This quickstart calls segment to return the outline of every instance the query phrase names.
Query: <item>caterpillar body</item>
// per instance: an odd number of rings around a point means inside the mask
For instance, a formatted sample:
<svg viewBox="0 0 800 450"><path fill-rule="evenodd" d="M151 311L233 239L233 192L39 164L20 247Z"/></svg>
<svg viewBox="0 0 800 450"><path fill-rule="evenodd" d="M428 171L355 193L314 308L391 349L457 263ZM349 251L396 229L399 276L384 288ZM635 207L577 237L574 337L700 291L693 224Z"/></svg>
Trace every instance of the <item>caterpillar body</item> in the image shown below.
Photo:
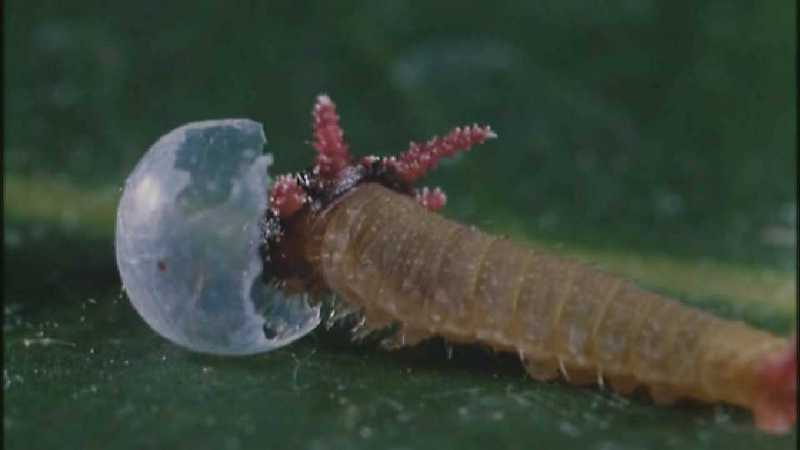
<svg viewBox="0 0 800 450"><path fill-rule="evenodd" d="M785 430L796 421L796 348L785 339L735 321L726 320L647 291L626 280L582 264L453 222L431 211L445 203L441 191L422 190L414 199L407 186L444 156L493 136L487 126L458 129L443 139L436 138L394 159L369 158L351 167L332 102L323 95L314 110L316 143L319 154L313 175L280 178L273 189L273 229L279 229L280 241L266 258L271 265L283 267L282 279L288 289L296 286L316 293L331 291L363 316L361 334L398 324L390 346L407 346L436 335L457 343L480 343L500 351L517 352L531 377L540 381L560 377L571 384L607 384L619 393L629 393L644 386L656 403L667 404L682 399L729 403L751 409L757 425L766 430Z"/></svg>

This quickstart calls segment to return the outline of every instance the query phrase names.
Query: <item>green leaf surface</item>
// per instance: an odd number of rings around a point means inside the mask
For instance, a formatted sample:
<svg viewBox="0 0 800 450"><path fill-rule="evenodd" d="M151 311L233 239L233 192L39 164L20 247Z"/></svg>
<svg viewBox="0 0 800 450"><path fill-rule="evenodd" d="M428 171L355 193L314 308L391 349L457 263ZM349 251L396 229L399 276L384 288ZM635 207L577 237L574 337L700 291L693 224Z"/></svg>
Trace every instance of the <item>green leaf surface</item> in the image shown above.
<svg viewBox="0 0 800 450"><path fill-rule="evenodd" d="M755 430L748 411L723 405L656 407L643 397L621 397L602 389L528 380L516 357L473 346L450 347L440 340L390 353L372 344L351 344L344 329L321 329L290 346L259 356L223 359L186 352L154 334L138 316L121 290L113 255L114 212L123 181L143 152L161 135L186 121L245 116L263 122L278 173L309 166L309 110L315 94L326 91L337 103L349 143L357 155L393 153L455 125L489 122L501 137L457 159L445 162L426 184L442 186L449 193L448 217L603 267L702 308L787 336L796 329L796 129L793 3L781 2L610 1L591 6L579 1L495 2L478 8L458 2L250 2L67 2L18 0L4 3L4 362L4 445L10 449L129 449L154 448L229 449L391 449L580 448L604 450L659 449L795 449L798 431L777 437Z"/></svg>
<svg viewBox="0 0 800 450"><path fill-rule="evenodd" d="M438 340L390 354L373 345L351 344L344 329L319 330L294 345L261 356L234 358L204 356L180 349L154 334L137 315L119 289L106 235L76 242L69 229L43 220L32 231L29 222L6 215L6 230L16 234L19 244L6 249L6 275L4 339L4 424L8 448L376 448L528 448L532 447L617 449L740 448L790 448L797 434L774 437L755 430L748 412L727 406L654 407L645 397L626 398L598 388L578 388L559 383L542 383L527 379L516 357L469 346L450 347ZM698 306L784 334L792 330L792 316L779 304L754 304L723 296L690 296L683 299ZM40 273L41 258L49 254L51 273ZM599 259L596 253L582 252L581 257ZM655 268L663 275L663 259ZM59 241L74 244L54 248ZM38 272L38 285L29 277ZM647 271L646 262L636 266Z"/></svg>

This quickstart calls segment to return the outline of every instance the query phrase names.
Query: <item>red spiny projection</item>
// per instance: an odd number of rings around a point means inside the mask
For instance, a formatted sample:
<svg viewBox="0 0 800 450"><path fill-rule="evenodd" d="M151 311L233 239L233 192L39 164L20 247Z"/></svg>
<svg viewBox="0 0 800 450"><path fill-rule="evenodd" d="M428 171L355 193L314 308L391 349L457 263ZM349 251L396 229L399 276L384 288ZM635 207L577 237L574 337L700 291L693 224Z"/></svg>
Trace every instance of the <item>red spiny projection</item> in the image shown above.
<svg viewBox="0 0 800 450"><path fill-rule="evenodd" d="M319 95L312 112L313 120L313 146L318 152L315 161L316 165L315 169L323 179L333 180L343 169L350 164L351 159L348 147L343 138L343 132L339 124L339 117L336 112L336 106L327 95Z"/></svg>
<svg viewBox="0 0 800 450"><path fill-rule="evenodd" d="M789 431L797 419L797 367L798 363L797 356L797 335L791 339L792 344L786 351L776 357L772 356L765 360L760 370L761 392L754 411L755 420L758 428L775 433L780 433Z"/></svg>
<svg viewBox="0 0 800 450"><path fill-rule="evenodd" d="M295 178L290 175L282 175L277 177L270 191L269 202L273 211L277 216L285 219L291 216L301 209L308 199L306 194Z"/></svg>
<svg viewBox="0 0 800 450"><path fill-rule="evenodd" d="M455 128L442 138L437 136L422 144L411 143L408 150L395 157L383 157L369 156L353 162L341 128L335 105L328 95L318 95L312 111L313 125L313 146L317 152L312 176L304 180L302 187L297 177L289 175L279 176L270 191L269 198L271 211L280 219L288 219L312 200L307 193L303 186L312 185L318 190L332 189L338 180L343 179L347 168L353 166L360 166L361 173L370 173L372 178L388 182L405 184L405 189L410 190L411 184L423 177L436 166L439 160L444 157L451 157L459 152L468 150L474 145L482 143L488 139L497 137L490 127L475 125ZM417 192L416 198L421 205L432 211L440 210L446 203L446 194L440 189L423 188ZM375 167L379 168L377 173Z"/></svg>
<svg viewBox="0 0 800 450"><path fill-rule="evenodd" d="M438 187L431 190L427 186L416 192L416 199L419 204L431 211L436 211L444 207L447 199L446 194Z"/></svg>
<svg viewBox="0 0 800 450"><path fill-rule="evenodd" d="M489 139L498 137L489 126L481 126L475 125L455 128L443 137L435 136L424 144L411 143L408 150L395 158L386 160L386 164L393 167L402 180L408 183L412 183L424 176L437 165L438 161L444 157L451 157L459 152L468 150L474 145L482 143Z"/></svg>

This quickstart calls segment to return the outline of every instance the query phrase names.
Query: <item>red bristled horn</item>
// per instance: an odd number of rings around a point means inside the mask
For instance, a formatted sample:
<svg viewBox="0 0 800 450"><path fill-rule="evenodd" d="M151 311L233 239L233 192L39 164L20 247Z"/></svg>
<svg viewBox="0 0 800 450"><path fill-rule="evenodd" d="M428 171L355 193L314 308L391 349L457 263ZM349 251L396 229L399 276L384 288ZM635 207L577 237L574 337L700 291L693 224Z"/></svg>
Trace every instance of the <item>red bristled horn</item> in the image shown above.
<svg viewBox="0 0 800 450"><path fill-rule="evenodd" d="M343 135L335 105L329 97L323 94L319 96L312 112L313 122L313 146L317 151L315 162L315 169L323 179L335 179L342 170L350 164L351 160L348 146L344 140Z"/></svg>

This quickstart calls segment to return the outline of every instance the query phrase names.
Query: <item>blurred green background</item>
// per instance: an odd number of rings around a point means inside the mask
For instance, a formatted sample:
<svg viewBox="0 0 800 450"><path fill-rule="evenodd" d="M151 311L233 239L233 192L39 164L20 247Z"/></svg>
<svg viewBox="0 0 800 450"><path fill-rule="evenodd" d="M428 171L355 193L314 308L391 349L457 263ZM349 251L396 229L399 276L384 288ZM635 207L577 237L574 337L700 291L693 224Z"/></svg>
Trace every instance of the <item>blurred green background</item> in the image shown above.
<svg viewBox="0 0 800 450"><path fill-rule="evenodd" d="M4 442L8 448L597 448L793 448L798 434L773 438L753 430L748 413L729 407L654 408L645 400L527 380L514 359L460 346L450 360L441 341L394 353L349 344L343 331L319 331L289 348L253 358L227 359L190 354L156 337L132 310L120 288L113 255L114 214L123 181L143 152L161 135L187 121L246 116L264 123L277 172L302 169L311 161L309 110L316 94L327 92L337 102L347 137L355 154L391 153L462 123L490 123L501 138L443 165L428 182L449 192L447 216L573 255L704 308L787 335L796 326L796 174L795 9L793 2L717 1L499 1L487 3L386 1L378 2L75 2L18 0L4 3L4 292Z"/></svg>

